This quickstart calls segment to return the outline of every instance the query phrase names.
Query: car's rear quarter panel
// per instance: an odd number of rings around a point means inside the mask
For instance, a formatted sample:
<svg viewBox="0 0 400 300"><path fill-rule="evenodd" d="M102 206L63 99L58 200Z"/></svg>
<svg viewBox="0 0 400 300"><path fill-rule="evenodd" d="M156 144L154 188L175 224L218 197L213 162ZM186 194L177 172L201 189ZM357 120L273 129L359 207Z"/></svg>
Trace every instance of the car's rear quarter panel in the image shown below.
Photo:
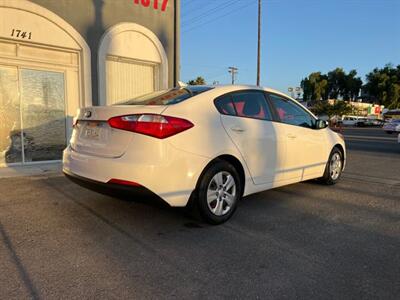
<svg viewBox="0 0 400 300"><path fill-rule="evenodd" d="M194 127L182 133L169 138L168 141L176 148L187 152L206 157L208 162L203 169L207 166L207 164L216 158L223 155L229 155L235 157L242 165L245 175L245 188L244 195L248 194L248 187L253 184L247 167L241 155L222 125L221 117L214 104L214 99L223 94L233 90L230 88L219 88L199 95L176 105L169 106L162 114L172 116L178 116L187 119L193 123Z"/></svg>

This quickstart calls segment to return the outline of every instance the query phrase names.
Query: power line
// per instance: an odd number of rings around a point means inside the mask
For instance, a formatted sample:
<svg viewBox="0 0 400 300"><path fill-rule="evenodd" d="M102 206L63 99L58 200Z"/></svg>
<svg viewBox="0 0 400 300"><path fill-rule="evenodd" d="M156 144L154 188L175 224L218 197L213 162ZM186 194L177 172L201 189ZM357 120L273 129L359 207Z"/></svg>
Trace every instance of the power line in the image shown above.
<svg viewBox="0 0 400 300"><path fill-rule="evenodd" d="M238 8L227 13L219 16L206 22L198 24L198 25L189 28L189 29L182 31L182 34L189 32L197 28L221 19L227 16L245 8L251 5L253 5L257 2L251 2L253 3L249 3L243 6L238 7Z"/></svg>
<svg viewBox="0 0 400 300"><path fill-rule="evenodd" d="M203 9L211 4L216 4L212 1L211 1L204 3L204 1L191 1L193 2L189 2L187 5L183 5L182 7L184 10L188 9L188 7L190 8L190 4L196 3L201 5L195 5L195 6L191 8L191 11L194 11L194 13L188 13L184 15L181 16L181 21L189 16L190 16L196 13L199 8Z"/></svg>
<svg viewBox="0 0 400 300"><path fill-rule="evenodd" d="M220 8L223 8L227 6L227 5L236 4L234 3L241 1L239 0L229 0L227 1L222 3L206 11L205 11L199 15L198 15L191 19L184 21L182 21L180 25L185 26L185 24L190 23L197 22L197 21L202 19L202 17L211 15L215 13L215 12L219 12Z"/></svg>

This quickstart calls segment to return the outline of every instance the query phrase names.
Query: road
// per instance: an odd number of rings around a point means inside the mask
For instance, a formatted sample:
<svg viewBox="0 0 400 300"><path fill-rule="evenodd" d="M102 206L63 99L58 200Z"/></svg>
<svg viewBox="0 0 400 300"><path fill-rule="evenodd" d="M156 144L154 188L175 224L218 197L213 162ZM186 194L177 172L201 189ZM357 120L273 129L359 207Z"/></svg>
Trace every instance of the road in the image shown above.
<svg viewBox="0 0 400 300"><path fill-rule="evenodd" d="M393 137L381 133L379 129L345 129L345 135L348 147L348 163L342 180L335 186L323 186L313 182L306 182L251 195L242 201L235 216L226 224L219 226L208 226L185 215L182 210L165 207L150 199L118 199L92 192L75 185L61 176L37 176L0 179L0 299L47 298L120 298L143 299L187 298L280 299L293 298L314 299L398 299L400 292L400 149Z"/></svg>
<svg viewBox="0 0 400 300"><path fill-rule="evenodd" d="M348 128L344 127L344 133L346 137L346 141L349 149L352 150L356 150L364 152L373 152L377 154L385 155L388 153L400 154L400 144L397 143L397 134L388 134L384 132L381 128Z"/></svg>

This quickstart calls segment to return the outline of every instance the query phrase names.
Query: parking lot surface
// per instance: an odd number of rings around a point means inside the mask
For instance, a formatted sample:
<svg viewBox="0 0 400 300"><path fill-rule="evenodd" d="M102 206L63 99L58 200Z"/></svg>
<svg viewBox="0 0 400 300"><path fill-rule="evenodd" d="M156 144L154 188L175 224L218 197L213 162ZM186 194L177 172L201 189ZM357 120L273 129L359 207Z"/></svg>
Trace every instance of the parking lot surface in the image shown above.
<svg viewBox="0 0 400 300"><path fill-rule="evenodd" d="M271 190L247 197L241 202L235 215L228 223L218 226L209 226L189 217L180 209L171 209L150 199L116 198L95 193L74 184L62 176L36 176L0 179L0 299L47 298L129 298L133 299L188 298L295 298L342 299L346 298L383 299L398 299L400 294L400 147L395 137L382 133L381 129L345 129L348 152L347 167L342 179L336 186L323 186L311 181Z"/></svg>

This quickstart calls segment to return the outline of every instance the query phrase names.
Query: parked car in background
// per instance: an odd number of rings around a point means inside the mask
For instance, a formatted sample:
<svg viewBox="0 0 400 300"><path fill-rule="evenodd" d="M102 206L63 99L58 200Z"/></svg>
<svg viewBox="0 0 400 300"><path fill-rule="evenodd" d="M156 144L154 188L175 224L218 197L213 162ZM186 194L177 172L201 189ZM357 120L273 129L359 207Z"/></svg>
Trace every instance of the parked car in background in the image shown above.
<svg viewBox="0 0 400 300"><path fill-rule="evenodd" d="M373 119L369 122L371 122L371 126L373 126L382 127L385 123L385 121L380 119Z"/></svg>
<svg viewBox="0 0 400 300"><path fill-rule="evenodd" d="M343 116L341 121L338 122L342 124L342 125L347 126L355 126L359 127L372 126L382 126L385 122L382 120L378 119L375 117L367 116L369 117L355 116Z"/></svg>
<svg viewBox="0 0 400 300"><path fill-rule="evenodd" d="M400 132L400 119L393 119L388 122L385 123L382 128L386 133L391 134L395 132Z"/></svg>
<svg viewBox="0 0 400 300"><path fill-rule="evenodd" d="M341 122L343 126L354 126L356 122L358 119L358 117L354 116L343 116Z"/></svg>
<svg viewBox="0 0 400 300"><path fill-rule="evenodd" d="M232 216L242 196L301 181L318 178L321 182L331 185L338 181L344 168L346 155L344 137L329 129L326 121L320 120L296 101L277 91L251 86L190 86L159 91L111 106L82 108L74 120L74 128L70 143L63 154L63 172L77 182L103 187L147 190L157 195L171 206L180 207L188 205L197 209L206 221L215 224L223 223Z"/></svg>
<svg viewBox="0 0 400 300"><path fill-rule="evenodd" d="M341 122L343 126L359 126L361 127L366 125L366 118L358 116L343 116Z"/></svg>

